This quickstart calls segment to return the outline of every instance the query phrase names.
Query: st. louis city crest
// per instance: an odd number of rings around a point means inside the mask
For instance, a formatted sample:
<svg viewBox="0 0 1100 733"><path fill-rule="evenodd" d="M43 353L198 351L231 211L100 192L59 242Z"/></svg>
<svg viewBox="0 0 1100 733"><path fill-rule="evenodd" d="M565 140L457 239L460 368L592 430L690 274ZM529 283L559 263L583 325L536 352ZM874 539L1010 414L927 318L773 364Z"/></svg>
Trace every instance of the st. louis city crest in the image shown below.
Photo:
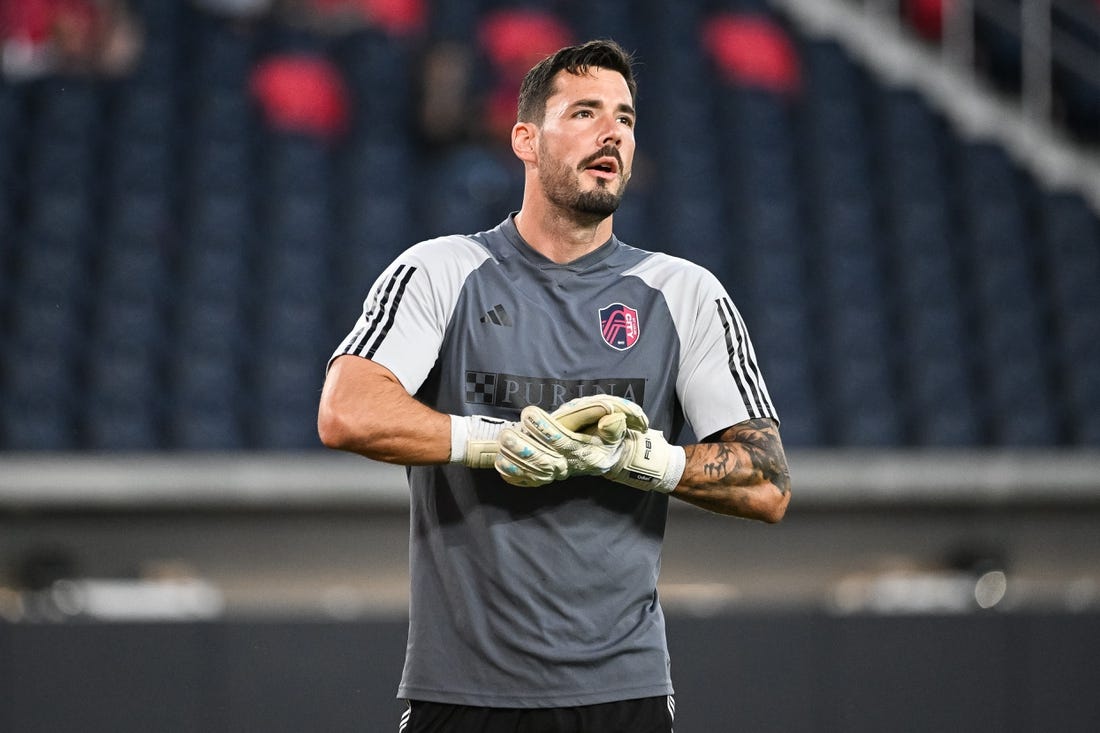
<svg viewBox="0 0 1100 733"><path fill-rule="evenodd" d="M617 350L624 351L634 346L640 335L640 323L637 310L620 303L613 303L599 310L602 338L608 345Z"/></svg>

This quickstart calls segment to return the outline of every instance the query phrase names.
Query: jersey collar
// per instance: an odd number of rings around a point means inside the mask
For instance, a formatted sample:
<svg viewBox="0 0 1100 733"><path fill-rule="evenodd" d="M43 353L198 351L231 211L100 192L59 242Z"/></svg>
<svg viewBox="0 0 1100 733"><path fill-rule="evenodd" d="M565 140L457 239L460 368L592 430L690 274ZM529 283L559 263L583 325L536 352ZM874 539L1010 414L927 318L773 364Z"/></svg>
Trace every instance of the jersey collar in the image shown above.
<svg viewBox="0 0 1100 733"><path fill-rule="evenodd" d="M613 235L603 244L596 249L573 261L566 263L556 263L535 250L519 233L515 223L515 218L519 211L512 211L499 228L509 242L517 252L532 264L542 269L559 269L575 271L583 271L591 268L600 263L612 254L621 244L617 238Z"/></svg>

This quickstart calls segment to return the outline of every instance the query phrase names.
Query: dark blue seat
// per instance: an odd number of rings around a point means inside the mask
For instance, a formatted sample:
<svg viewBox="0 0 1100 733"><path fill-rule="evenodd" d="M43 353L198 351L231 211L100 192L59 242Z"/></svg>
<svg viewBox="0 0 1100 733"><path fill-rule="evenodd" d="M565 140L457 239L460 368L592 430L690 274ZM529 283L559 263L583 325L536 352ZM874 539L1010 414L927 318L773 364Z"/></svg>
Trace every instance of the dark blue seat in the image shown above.
<svg viewBox="0 0 1100 733"><path fill-rule="evenodd" d="M144 259L145 254L160 256L175 235L178 224L167 189L151 186L112 197L106 208L104 228L106 236L104 246L108 252L103 259L111 264L125 264L125 260ZM114 262L120 259L124 262Z"/></svg>
<svg viewBox="0 0 1100 733"><path fill-rule="evenodd" d="M5 397L11 399L27 399L35 401L48 401L55 400L60 404L66 404L77 395L77 376L69 345L49 342L16 342L10 341L4 344L5 357L0 368L0 379Z"/></svg>
<svg viewBox="0 0 1100 733"><path fill-rule="evenodd" d="M329 270L326 252L306 247L281 247L268 253L259 265L255 282L256 289L265 296L265 300L276 298L294 302L310 301L323 302L326 287L329 280Z"/></svg>
<svg viewBox="0 0 1100 733"><path fill-rule="evenodd" d="M86 401L81 433L81 447L99 451L154 451L164 447L160 433L161 426L158 413L154 405L129 398L109 399L93 394Z"/></svg>
<svg viewBox="0 0 1100 733"><path fill-rule="evenodd" d="M0 407L0 450L11 451L63 451L77 448L78 444L74 418L71 408L52 400L40 401L15 399L5 401Z"/></svg>
<svg viewBox="0 0 1100 733"><path fill-rule="evenodd" d="M89 393L100 396L112 402L124 402L132 400L153 405L158 403L163 392L160 377L160 366L157 349L151 343L136 340L131 342L121 341L100 341L92 345L84 354L85 385Z"/></svg>
<svg viewBox="0 0 1100 733"><path fill-rule="evenodd" d="M28 191L32 197L54 194L80 195L93 191L98 181L94 146L89 142L62 139L58 140L39 135L30 148L27 164Z"/></svg>
<svg viewBox="0 0 1100 733"><path fill-rule="evenodd" d="M251 241L251 236L254 229L252 207L248 196L238 192L231 193L219 192L199 192L191 200L187 214L187 227L190 246L219 244L226 247L245 246Z"/></svg>
<svg viewBox="0 0 1100 733"><path fill-rule="evenodd" d="M74 301L78 302L87 289L91 274L90 253L84 242L73 236L62 237L26 235L11 254L11 267L14 287L24 294L19 300L21 305L27 296L32 300L42 299L50 302L54 308L64 308Z"/></svg>
<svg viewBox="0 0 1100 733"><path fill-rule="evenodd" d="M250 383L253 387L254 407L251 434L258 448L283 450L311 448L319 445L316 429L316 406L323 378L323 366L329 354L311 353L293 349L280 349L268 348L257 353L250 365Z"/></svg>
<svg viewBox="0 0 1100 733"><path fill-rule="evenodd" d="M247 327L242 293L238 287L229 287L218 290L204 290L190 289L175 300L175 312L170 321L172 325L170 331L171 344L178 354L199 353L217 355L222 359L231 363L236 352L247 349L250 343L250 333Z"/></svg>
<svg viewBox="0 0 1100 733"><path fill-rule="evenodd" d="M502 217L502 212L512 211L520 200L521 190L513 161L507 160L497 151L472 145L456 149L431 167L427 180L427 194L429 205L423 207L425 235L433 236L456 232L469 233L481 231L496 225Z"/></svg>
<svg viewBox="0 0 1100 733"><path fill-rule="evenodd" d="M386 192L410 190L409 174L417 163L415 152L409 144L399 138L394 140L357 139L347 147L346 155L341 155L334 165L341 175L342 187L353 199L366 194L382 194Z"/></svg>
<svg viewBox="0 0 1100 733"><path fill-rule="evenodd" d="M362 300L372 282L395 257L425 235L417 229L413 220L411 204L403 198L391 196L374 196L363 200L359 205L343 213L344 221L338 222L340 243L332 253L332 283L334 287L330 294L332 300L341 311Z"/></svg>
<svg viewBox="0 0 1100 733"><path fill-rule="evenodd" d="M85 382L86 396L83 402L83 443L87 448L111 450L152 450L160 447L159 416L163 393L159 376L159 364L155 350L149 344L138 341L99 342L85 354Z"/></svg>
<svg viewBox="0 0 1100 733"><path fill-rule="evenodd" d="M178 346L168 353L168 362L166 370L166 392L173 410L185 406L233 407L241 391L242 383L239 364L234 354L209 351L184 352Z"/></svg>
<svg viewBox="0 0 1100 733"><path fill-rule="evenodd" d="M812 365L805 353L778 353L773 349L764 350L757 339L757 351L768 389L782 422L783 443L788 446L808 446L821 445L827 442L822 427L820 408L819 391L816 386Z"/></svg>
<svg viewBox="0 0 1100 733"><path fill-rule="evenodd" d="M732 266L736 258L736 247L724 218L720 199L715 196L685 196L675 195L665 199L669 204L666 214L663 218L664 225L658 232L658 239L648 242L637 242L637 246L648 248L657 248L669 254L704 262L716 273L723 273ZM646 240L653 240L653 233L646 232ZM616 227L620 218L616 215Z"/></svg>
<svg viewBox="0 0 1100 733"><path fill-rule="evenodd" d="M18 302L9 308L10 337L12 341L21 345L46 347L56 344L62 348L74 348L80 344L85 328L85 312L82 303L76 300L59 301L39 293L22 290ZM6 352L3 359L16 358Z"/></svg>
<svg viewBox="0 0 1100 733"><path fill-rule="evenodd" d="M214 139L230 142L245 142L250 138L255 124L253 112L247 97L238 91L222 89L210 89L198 94L192 103L190 118L190 131L194 139Z"/></svg>
<svg viewBox="0 0 1100 733"><path fill-rule="evenodd" d="M823 333L819 333L819 351L832 361L849 358L871 359L883 362L890 361L894 352L894 339L887 314L883 308L870 308L864 303L854 301L848 304L829 308L821 313Z"/></svg>
<svg viewBox="0 0 1100 733"><path fill-rule="evenodd" d="M166 442L169 448L177 450L200 451L219 451L240 450L246 447L241 416L230 405L200 405L177 403L169 413L166 419Z"/></svg>
<svg viewBox="0 0 1100 733"><path fill-rule="evenodd" d="M215 19L198 16L191 26L193 33L189 74L192 84L199 89L223 89L244 93L254 61L254 49L256 34Z"/></svg>
<svg viewBox="0 0 1100 733"><path fill-rule="evenodd" d="M34 127L36 134L49 139L73 141L91 145L102 126L103 111L105 95L91 78L69 77L51 77L41 82L36 90Z"/></svg>
<svg viewBox="0 0 1100 733"><path fill-rule="evenodd" d="M968 404L972 410L975 404L974 387L967 363L957 357L947 356L937 358L927 355L922 358L913 360L905 365L902 374L904 392L914 412L935 414L946 410L965 409Z"/></svg>
<svg viewBox="0 0 1100 733"><path fill-rule="evenodd" d="M985 444L982 426L983 418L969 399L948 405L938 405L918 412L913 422L910 444L922 447L942 447L946 448L967 447L975 447Z"/></svg>
<svg viewBox="0 0 1100 733"><path fill-rule="evenodd" d="M856 307L873 312L881 312L884 307L883 276L879 262L873 253L868 251L860 252L853 247L853 252L823 252L820 260L814 269L820 286L821 305L827 308Z"/></svg>
<svg viewBox="0 0 1100 733"><path fill-rule="evenodd" d="M110 118L111 131L116 144L128 143L139 144L169 144L174 140L178 118L178 107L179 101L170 86L144 83L129 83L119 87L112 100Z"/></svg>
<svg viewBox="0 0 1100 733"><path fill-rule="evenodd" d="M177 264L177 274L180 291L177 299L184 301L194 299L202 301L232 295L243 295L248 292L251 282L249 253L245 243L221 242L214 240L200 240L193 242L179 253ZM193 310L184 306L183 311Z"/></svg>
<svg viewBox="0 0 1100 733"><path fill-rule="evenodd" d="M247 192L253 187L255 179L251 165L252 148L246 140L222 140L206 138L196 139L190 146L186 158L185 178L188 191L201 195L220 194L229 196L240 195Z"/></svg>
<svg viewBox="0 0 1100 733"><path fill-rule="evenodd" d="M9 342L3 344L4 359L0 363L0 450L68 450L76 447L74 412L78 400L77 377L70 344L53 342L35 343Z"/></svg>
<svg viewBox="0 0 1100 733"><path fill-rule="evenodd" d="M328 192L332 175L332 167L328 149L322 140L307 136L284 134L271 134L263 151L263 174L268 192L277 196L294 195L326 196Z"/></svg>
<svg viewBox="0 0 1100 733"><path fill-rule="evenodd" d="M329 333L324 301L318 298L295 300L288 298L273 298L265 303L255 325L256 359L263 360L268 354L288 358L288 354L300 359L315 361L319 358L326 359L335 344L323 338Z"/></svg>
<svg viewBox="0 0 1100 733"><path fill-rule="evenodd" d="M123 347L134 349L147 345L159 346L166 337L161 300L154 291L134 291L118 294L104 292L98 295L92 307L92 322L90 336L99 344L116 348Z"/></svg>
<svg viewBox="0 0 1100 733"><path fill-rule="evenodd" d="M91 190L69 191L71 192L56 191L40 192L29 203L28 233L35 236L67 240L88 241L96 229L96 223Z"/></svg>
<svg viewBox="0 0 1100 733"><path fill-rule="evenodd" d="M129 201L135 196L148 195L167 196L174 188L176 176L175 152L170 142L159 140L144 141L119 138L113 147L110 158L110 171L111 191L114 196Z"/></svg>
<svg viewBox="0 0 1100 733"><path fill-rule="evenodd" d="M150 249L143 241L129 242L119 239L118 244L101 248L99 260L97 286L101 296L112 299L140 299L153 302L162 298L169 279L169 263L165 253L157 249Z"/></svg>
<svg viewBox="0 0 1100 733"><path fill-rule="evenodd" d="M902 334L906 350L910 353L923 355L932 358L957 354L967 355L971 344L961 310L956 303L939 301L924 304L920 307L911 307L902 314Z"/></svg>

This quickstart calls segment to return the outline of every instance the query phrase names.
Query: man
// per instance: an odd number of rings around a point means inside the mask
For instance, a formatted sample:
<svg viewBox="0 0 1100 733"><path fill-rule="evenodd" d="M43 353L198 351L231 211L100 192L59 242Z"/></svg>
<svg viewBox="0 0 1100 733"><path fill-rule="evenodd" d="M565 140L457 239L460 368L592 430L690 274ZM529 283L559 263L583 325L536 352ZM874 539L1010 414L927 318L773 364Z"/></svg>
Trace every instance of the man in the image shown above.
<svg viewBox="0 0 1100 733"><path fill-rule="evenodd" d="M672 692L663 618L656 587L669 495L715 512L772 522L782 519L789 500L789 478L775 414L743 322L715 276L684 260L631 248L612 235L612 218L630 177L634 153L635 87L630 57L614 42L595 41L561 50L532 69L523 80L511 146L526 168L522 208L490 232L425 241L406 251L380 276L367 297L363 314L330 363L319 410L319 432L325 445L408 466L411 497L409 641L399 697L409 701L404 731L672 731ZM666 442L662 433L689 443L683 448Z"/></svg>

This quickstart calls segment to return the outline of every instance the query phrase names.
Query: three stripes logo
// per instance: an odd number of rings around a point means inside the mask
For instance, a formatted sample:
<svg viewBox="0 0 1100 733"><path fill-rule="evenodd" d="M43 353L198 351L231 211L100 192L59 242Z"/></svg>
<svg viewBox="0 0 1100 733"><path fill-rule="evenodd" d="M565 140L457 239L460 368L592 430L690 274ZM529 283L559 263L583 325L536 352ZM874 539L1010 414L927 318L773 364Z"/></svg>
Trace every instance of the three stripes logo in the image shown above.
<svg viewBox="0 0 1100 733"><path fill-rule="evenodd" d="M729 369L750 416L776 418L776 411L763 381L754 350L749 340L746 327L739 313L727 298L722 298L715 301L718 315L724 331Z"/></svg>
<svg viewBox="0 0 1100 733"><path fill-rule="evenodd" d="M500 326L512 327L514 324L511 317L506 311L502 304L497 304L483 315L479 319L481 323L489 323Z"/></svg>
<svg viewBox="0 0 1100 733"><path fill-rule="evenodd" d="M347 337L341 346L341 353L356 354L372 359L392 327L403 296L413 275L417 271L416 267L401 264L385 279L379 279L369 296L370 306L366 308L360 326Z"/></svg>

